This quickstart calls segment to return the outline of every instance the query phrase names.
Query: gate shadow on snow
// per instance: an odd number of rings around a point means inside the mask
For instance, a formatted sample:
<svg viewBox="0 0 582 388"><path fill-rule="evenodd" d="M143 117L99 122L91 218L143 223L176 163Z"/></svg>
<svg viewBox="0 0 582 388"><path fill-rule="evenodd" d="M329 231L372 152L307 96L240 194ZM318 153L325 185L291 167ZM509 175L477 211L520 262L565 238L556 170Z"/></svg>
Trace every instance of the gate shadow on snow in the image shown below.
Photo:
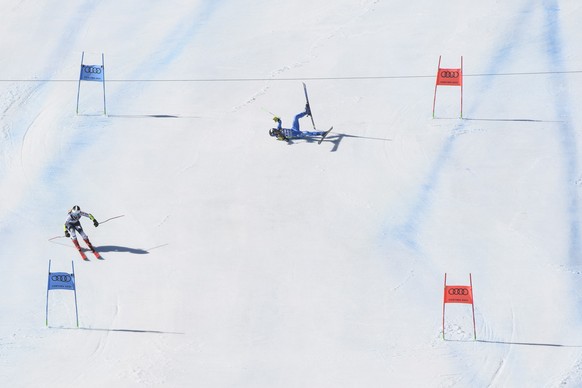
<svg viewBox="0 0 582 388"><path fill-rule="evenodd" d="M98 328L88 327L80 327L76 328L66 327L57 327L49 326L50 329L73 330L99 331L110 332L120 332L135 333L158 334L166 334L183 335L186 333L180 332L173 332L153 330L131 329Z"/></svg>
<svg viewBox="0 0 582 388"><path fill-rule="evenodd" d="M546 123L562 123L565 121L553 120L530 119L526 118L463 118L463 120L474 121L483 121L506 122L525 122Z"/></svg>
<svg viewBox="0 0 582 388"><path fill-rule="evenodd" d="M479 340L481 339L473 340L456 340L446 339L445 342L473 342L489 344L515 345L526 346L551 347L577 348L582 348L582 345L570 345L566 344L546 343L524 342L507 341L493 340Z"/></svg>
<svg viewBox="0 0 582 388"><path fill-rule="evenodd" d="M111 114L107 116L109 117L118 118L143 118L172 119L177 119L182 118L191 119L195 119L202 118L199 116L185 116L166 114Z"/></svg>

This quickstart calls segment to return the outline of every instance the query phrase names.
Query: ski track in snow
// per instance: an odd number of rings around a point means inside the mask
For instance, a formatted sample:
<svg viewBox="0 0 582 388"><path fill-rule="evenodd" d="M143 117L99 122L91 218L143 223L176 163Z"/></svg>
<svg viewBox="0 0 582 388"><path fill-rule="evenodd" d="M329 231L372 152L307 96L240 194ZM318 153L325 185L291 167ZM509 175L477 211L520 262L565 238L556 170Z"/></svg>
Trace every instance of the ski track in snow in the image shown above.
<svg viewBox="0 0 582 388"><path fill-rule="evenodd" d="M369 13L374 11L376 4L381 0L371 0L362 6L362 11L356 15L351 17L332 31L324 36L314 41L311 45L307 53L306 58L288 65L286 65L271 72L271 77L273 81L277 81L277 78L286 73L306 66L318 57L318 50L325 45L328 41L333 39L343 30L348 26L363 18ZM270 87L270 83L268 80L266 85L253 94L246 100L242 103L233 107L231 111L235 112L240 110L255 102L259 97L266 95Z"/></svg>
<svg viewBox="0 0 582 388"><path fill-rule="evenodd" d="M424 180L418 196L410 208L406 221L402 224L395 227L393 231L396 237L408 247L417 253L420 249L418 239L418 229L430 211L430 206L433 201L433 196L440 181L440 177L454 153L457 139L456 134L461 133L466 130L468 123L463 120L452 129L451 134L445 141L435 161L431 163L431 168ZM532 2L526 1L526 8L519 13L518 19L510 24L518 29L501 35L504 43L499 46L496 55L492 56L491 64L487 69L487 74L497 74L511 58L511 53L515 45L519 43L527 26L524 19L531 12ZM477 93L480 99L475 99L471 107L474 112L480 104L489 84L496 81L491 77L486 77ZM512 40L507 40L505 36L513 36Z"/></svg>
<svg viewBox="0 0 582 388"><path fill-rule="evenodd" d="M196 30L204 20L210 18L212 14L223 3L219 1L214 2L205 2L203 9L195 9L192 14L183 16L183 21L161 41L164 43L152 51L160 54L155 62L148 59L137 65L133 71L133 76L137 78L142 77L149 78L161 68L168 65L179 57L190 41L196 37ZM105 135L105 131L83 131L83 142L75 142L71 144L58 155L48 155L45 161L41 180L49 183L59 179L64 172L60 167L75 159L101 137ZM76 36L76 32L87 21L97 4L89 1L78 6L75 17L71 18L64 30L63 37ZM14 124L6 136L14 136L14 127L21 128L25 125L20 146L20 163L23 168L22 172L29 183L31 182L26 173L24 152L25 144L34 135L32 131L36 119L42 114L41 110L31 122L19 122ZM78 126L83 127L84 115L75 119L67 116L62 116L55 121L43 121L43 130L62 132ZM46 93L46 89L52 86L46 81L39 81L25 94L17 93L14 102L18 101L17 108L29 103L34 96ZM138 85L131 85L122 91L108 93L109 100L115 100L120 93L126 94L139 87ZM58 53L68 50L64 48L60 50L54 50L55 56L47 64L59 63ZM38 96L33 106L27 106L27 111L36 107L39 111L40 96ZM68 46L73 43L69 39L61 38L58 42L69 42ZM157 65L148 71L144 71L152 62ZM42 78L46 80L51 78L45 70ZM107 125L107 118L101 118L102 124ZM11 102L6 109L15 109ZM168 46L167 42L175 42ZM46 222L52 222L47 217ZM73 136L72 131L68 136Z"/></svg>
<svg viewBox="0 0 582 388"><path fill-rule="evenodd" d="M554 107L557 118L564 120L559 123L561 144L564 151L565 186L567 191L568 203L568 212L571 218L569 222L570 240L569 255L570 265L580 265L581 254L579 213L580 207L575 182L579 173L578 158L578 151L576 145L576 131L571 121L571 103L567 90L557 94L558 98L554 102ZM557 0L545 0L546 31L545 35L548 53L546 57L550 69L557 72L553 77L553 85L567 85L568 83L565 75L561 72L565 71L562 38L558 13L559 7Z"/></svg>
<svg viewBox="0 0 582 388"><path fill-rule="evenodd" d="M406 275L392 290L397 292L405 284L415 277L415 267L420 264L434 268L429 252L423 247L420 231L431 211L441 183L441 179L459 146L459 135L473 131L466 120L453 126L432 163L408 209L405 222L390 228L384 239L390 238L402 244L415 254ZM541 9L545 12L547 53L544 57L550 70L561 71L565 70L557 0L545 0L539 3L526 1L516 20L512 21L510 32L502 35L505 43L499 44L486 73L495 74L511 61L515 50L532 26L530 18L534 11ZM576 182L579 172L575 127L570 119L572 103L567 93L557 93L558 98L553 101L555 117L564 121L558 123L560 143L563 150L564 186L568 198L569 230L569 265L580 265L580 226L578 220L579 206ZM148 59L141 62L130 72L134 75L153 76L163 67L177 60L195 37L199 24L210 17L224 2L208 2L200 9L183 17L182 22L163 39L164 45L158 47L159 56L150 64ZM6 144L2 150L3 164L15 163L13 154L20 152L20 171L27 175L27 147L41 139L35 123L42 111L30 122L31 115L17 113L13 119L2 127L2 136ZM513 373L508 369L514 346L504 346L496 359L499 365L487 369L488 376L481 375L478 370L467 373L475 378L470 383L480 386L498 386L505 381L506 374ZM333 38L347 25L371 11L380 1L365 1L363 13L355 16L313 44L306 59L273 71L273 77L307 65L317 58L317 49ZM3 112L8 113L26 104L31 104L30 110L40 105L40 96L46 94L51 85L40 83L23 94L16 92ZM135 384L150 385L165 383L165 375L155 376L146 367L154 368L153 361L143 358L126 373ZM41 181L48 182L59 178L64 170L58 168L67 162L63 155L51 155L47 153ZM107 354L111 332L104 329L104 333L95 333L98 342L91 342L90 361L97 361ZM88 0L76 9L79 18L72 18L63 35L72 35L98 4ZM86 138L83 144L69 144L65 150L69 158L75 160L83 150L107 132L85 132ZM83 119L77 120L60 116L42 124L49 124L57 134L72 127L85 125ZM487 85L497 80L485 77L481 84L471 110L476 111L484 99L488 98ZM268 80L266 85L241 104L233 107L231 111L238 111L255 102L258 97L268 94L270 87ZM120 302L117 290L109 290L117 296L117 302L108 327L115 327L119 314ZM574 376L561 379L563 384L574 381L582 369L580 359L572 369ZM552 76L554 85L567 84L567 76L559 73ZM510 340L517 336L515 325L515 313L512 307ZM452 358L461 357L464 351L456 348L443 356ZM9 339L0 338L0 351L6 352L5 345L12 345ZM139 86L132 86L110 98L120 98L130 90ZM163 226L172 214L167 214L156 226ZM81 383L84 377L81 370L74 381ZM18 215L14 215L3 221L9 225ZM189 339L188 344L195 348L198 340ZM35 181L33 177L26 176L29 186ZM463 381L454 374L449 381ZM1 186L8 181L2 176ZM485 321L486 334L491 334ZM142 71L140 66L147 66L147 71ZM431 349L435 354L443 349ZM106 127L107 123L103 120L99 124ZM171 360L163 359L164 364L169 364ZM16 139L21 139L20 144L14 144ZM43 221L54 222L42 216ZM388 160L387 149L383 153ZM156 343L157 349L161 352L160 345ZM580 307L575 308L580 316ZM481 365L469 365L477 368Z"/></svg>
<svg viewBox="0 0 582 388"><path fill-rule="evenodd" d="M558 12L559 6L556 0L548 0L541 3L525 1L522 10L510 25L511 32L500 35L502 40L485 74L497 74L513 59L513 55L521 40L529 34L531 25L530 19L536 10L542 9L545 14L546 27L545 34L547 49L543 57L547 60L548 71L554 71L552 85L567 85L562 48L562 42ZM399 288L414 276L414 268L418 263L416 257L426 257L428 252L423 251L419 231L425 219L429 215L434 198L437 194L441 176L455 153L458 135L468 131L468 121L463 120L451 130L451 134L445 141L424 180L418 195L410 208L405 222L392 228L391 235L416 254L408 274L394 290ZM576 145L576 132L570 117L570 102L566 92L557 93L557 98L553 100L555 118L558 122L560 142L563 149L564 173L563 186L568 198L569 230L569 261L571 265L579 265L581 253L578 197L575 184L579 171L577 162L578 152ZM497 81L491 77L485 77L477 93L480 97L472 102L471 110L476 111L485 98L491 98L487 93L488 85ZM477 381L477 385L497 386L496 382L503 373L512 347L501 357L500 366L494 371L489 385L484 381ZM512 338L514 333L515 319L512 309ZM431 266L430 260L423 260L423 265ZM580 306L572 306L581 315ZM505 39L509 35L513 39Z"/></svg>
<svg viewBox="0 0 582 388"><path fill-rule="evenodd" d="M431 169L425 178L418 196L409 210L406 222L393 228L392 234L409 248L414 251L420 253L418 230L428 214L440 181L441 176L455 152L457 134L467 130L468 121L462 121L452 129L451 134L444 143L438 156L431 164ZM574 265L579 261L580 251L579 224L577 216L579 208L575 184L578 172L577 159L577 150L575 144L575 130L569 119L569 101L562 93L559 98L554 101L557 119L565 118L560 123L560 131L561 143L564 149L564 158L566 177L564 184L568 193L569 201L569 213L572 217L570 224L570 258ZM519 15L518 19L510 24L518 29L501 36L513 36L511 40L504 39L504 44L500 45L496 55L492 56L492 62L485 73L490 74L497 74L512 57L512 52L527 31L527 17L533 13L534 2L525 1L526 5ZM556 19L557 4L551 0L544 8L547 13L548 23L551 27L545 34L548 42L548 51L545 57L549 62L551 70L560 71L564 70L559 34L559 23ZM486 95L487 84L496 80L485 79L478 93L479 97ZM476 99L471 109L476 111L481 100ZM555 74L559 81L565 82L563 74Z"/></svg>

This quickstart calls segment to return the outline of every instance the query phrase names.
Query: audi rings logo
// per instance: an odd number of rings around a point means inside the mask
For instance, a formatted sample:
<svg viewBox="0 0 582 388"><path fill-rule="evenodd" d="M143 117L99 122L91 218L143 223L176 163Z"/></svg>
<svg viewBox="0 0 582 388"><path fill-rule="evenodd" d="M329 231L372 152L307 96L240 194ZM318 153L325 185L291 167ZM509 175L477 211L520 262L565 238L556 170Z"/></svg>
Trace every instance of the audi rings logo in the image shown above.
<svg viewBox="0 0 582 388"><path fill-rule="evenodd" d="M465 288L449 288L448 290L448 294L451 295L468 295L469 293L469 291Z"/></svg>
<svg viewBox="0 0 582 388"><path fill-rule="evenodd" d="M84 66L83 72L84 71L85 73L96 74L101 74L102 71L100 67L90 66Z"/></svg>
<svg viewBox="0 0 582 388"><path fill-rule="evenodd" d="M460 75L461 74L457 71L442 71L441 70L440 75L442 78L458 78Z"/></svg>
<svg viewBox="0 0 582 388"><path fill-rule="evenodd" d="M52 275L51 278L52 281L64 282L65 283L71 282L71 276L69 275Z"/></svg>

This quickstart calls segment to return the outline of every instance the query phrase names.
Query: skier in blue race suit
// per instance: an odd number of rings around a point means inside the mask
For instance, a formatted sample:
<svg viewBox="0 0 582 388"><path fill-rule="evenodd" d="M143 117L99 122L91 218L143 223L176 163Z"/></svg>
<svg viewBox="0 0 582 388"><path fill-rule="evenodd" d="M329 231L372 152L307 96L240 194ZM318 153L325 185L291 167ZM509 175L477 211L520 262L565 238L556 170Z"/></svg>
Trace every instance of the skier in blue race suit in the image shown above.
<svg viewBox="0 0 582 388"><path fill-rule="evenodd" d="M277 128L273 128L269 130L269 135L278 139L276 140L283 140L288 141L292 139L296 139L319 136L322 136L326 133L322 131L301 131L300 128L299 119L311 115L309 105L306 104L305 111L300 113L295 116L293 121L292 128L282 128L282 122L280 118L276 116L272 119L277 123Z"/></svg>

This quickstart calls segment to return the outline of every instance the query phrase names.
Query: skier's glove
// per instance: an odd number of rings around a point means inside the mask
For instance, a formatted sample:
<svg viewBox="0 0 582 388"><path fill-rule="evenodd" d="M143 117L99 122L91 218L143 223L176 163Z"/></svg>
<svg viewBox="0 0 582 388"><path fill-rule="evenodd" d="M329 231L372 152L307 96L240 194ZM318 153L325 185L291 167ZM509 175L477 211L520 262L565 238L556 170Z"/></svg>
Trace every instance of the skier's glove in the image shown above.
<svg viewBox="0 0 582 388"><path fill-rule="evenodd" d="M65 230L65 237L68 237L66 238L70 237L70 234L68 230Z"/></svg>
<svg viewBox="0 0 582 388"><path fill-rule="evenodd" d="M273 121L277 122L278 123L282 122L280 121L282 120L278 117L276 115L273 119Z"/></svg>
<svg viewBox="0 0 582 388"><path fill-rule="evenodd" d="M97 227L98 227L99 223L95 218L93 221L94 226Z"/></svg>

